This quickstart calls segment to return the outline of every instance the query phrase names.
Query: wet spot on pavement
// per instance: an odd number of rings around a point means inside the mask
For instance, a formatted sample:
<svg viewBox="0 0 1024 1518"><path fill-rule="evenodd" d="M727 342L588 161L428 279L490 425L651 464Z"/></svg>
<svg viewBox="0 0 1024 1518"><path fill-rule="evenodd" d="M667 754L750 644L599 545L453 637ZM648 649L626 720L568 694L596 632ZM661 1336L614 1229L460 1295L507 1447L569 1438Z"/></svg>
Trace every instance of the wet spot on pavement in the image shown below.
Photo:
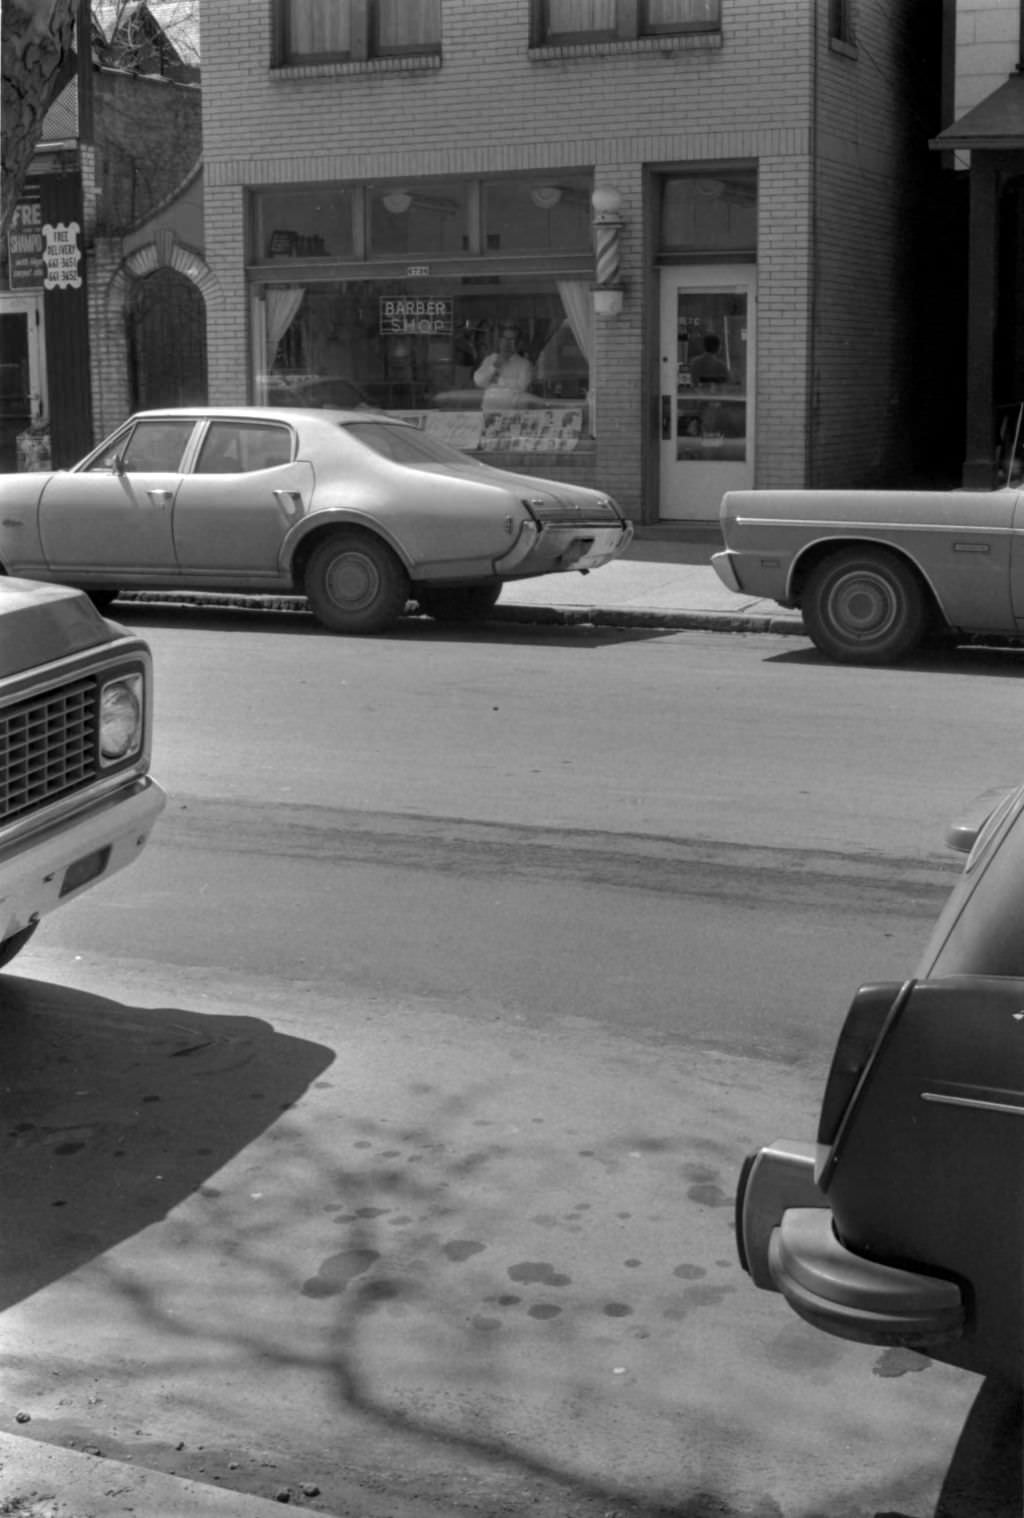
<svg viewBox="0 0 1024 1518"><path fill-rule="evenodd" d="M551 1264L546 1262L521 1262L509 1268L508 1273L510 1279L525 1284L537 1283L552 1286L566 1286L571 1284L571 1277L556 1272Z"/></svg>
<svg viewBox="0 0 1024 1518"><path fill-rule="evenodd" d="M872 1374L885 1378L892 1378L925 1370L933 1363L929 1357L905 1348L895 1347L886 1350L873 1365Z"/></svg>
<svg viewBox="0 0 1024 1518"><path fill-rule="evenodd" d="M558 1227L559 1219L549 1214L540 1214L529 1217L529 1221L534 1224L541 1227L548 1228Z"/></svg>
<svg viewBox="0 0 1024 1518"><path fill-rule="evenodd" d="M632 1315L633 1309L626 1304L618 1302L606 1303L603 1309L603 1313L607 1316L612 1317L624 1317Z"/></svg>
<svg viewBox="0 0 1024 1518"><path fill-rule="evenodd" d="M673 1270L673 1275L679 1278L689 1280L694 1280L702 1278L706 1275L706 1271L701 1267L689 1264L681 1264Z"/></svg>
<svg viewBox="0 0 1024 1518"><path fill-rule="evenodd" d="M720 1187L713 1183L697 1183L688 1188L687 1193L688 1199L701 1205L712 1207L732 1207L734 1200L733 1196L722 1191Z"/></svg>
<svg viewBox="0 0 1024 1518"><path fill-rule="evenodd" d="M631 1258L623 1261L625 1268L639 1268L642 1264L642 1260Z"/></svg>
<svg viewBox="0 0 1024 1518"><path fill-rule="evenodd" d="M502 1325L500 1319L478 1315L471 1318L471 1324L473 1328L479 1331L492 1331L500 1329Z"/></svg>
<svg viewBox="0 0 1024 1518"><path fill-rule="evenodd" d="M443 1252L449 1260L460 1263L483 1251L486 1246L476 1241L457 1239L450 1241L442 1246Z"/></svg>
<svg viewBox="0 0 1024 1518"><path fill-rule="evenodd" d="M304 1296L319 1298L337 1295L343 1292L350 1282L370 1268L380 1257L377 1251L367 1249L352 1249L330 1256L322 1263L316 1276L309 1278L300 1289Z"/></svg>
<svg viewBox="0 0 1024 1518"><path fill-rule="evenodd" d="M546 1303L539 1303L532 1306L528 1309L528 1316L540 1320L546 1320L554 1318L561 1314L562 1308L558 1305Z"/></svg>
<svg viewBox="0 0 1024 1518"><path fill-rule="evenodd" d="M717 1305L736 1290L730 1286L696 1285L687 1288L667 1306L662 1315L667 1321L683 1321L694 1308Z"/></svg>
<svg viewBox="0 0 1024 1518"><path fill-rule="evenodd" d="M81 1142L74 1142L70 1143L65 1143L55 1146L53 1152L57 1155L61 1156L75 1154L85 1148L85 1144Z"/></svg>

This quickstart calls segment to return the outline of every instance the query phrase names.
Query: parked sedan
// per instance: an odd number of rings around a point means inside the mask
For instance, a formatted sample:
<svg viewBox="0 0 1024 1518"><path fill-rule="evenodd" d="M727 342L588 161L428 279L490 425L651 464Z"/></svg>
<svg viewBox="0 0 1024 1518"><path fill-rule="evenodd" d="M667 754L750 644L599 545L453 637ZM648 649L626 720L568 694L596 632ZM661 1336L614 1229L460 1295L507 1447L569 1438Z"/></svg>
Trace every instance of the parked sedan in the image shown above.
<svg viewBox="0 0 1024 1518"><path fill-rule="evenodd" d="M912 978L902 984L867 984L856 993L840 1034L825 1090L816 1142L778 1140L748 1157L739 1182L736 1218L739 1258L756 1285L782 1293L791 1308L809 1323L839 1337L881 1346L901 1345L982 1374L1020 1381L1024 1351L1024 1218L1020 1204L1024 1172L1024 801L1024 785L993 803L990 797L949 835L950 842L970 855Z"/></svg>
<svg viewBox="0 0 1024 1518"><path fill-rule="evenodd" d="M338 633L372 633L392 625L412 599L431 616L461 620L487 614L506 580L598 567L622 554L634 531L612 499L599 490L508 472L477 461L380 412L273 408L175 409L138 413L73 469L46 474L21 474L0 478L0 572L84 587L100 603L126 588L302 593L323 625Z"/></svg>
<svg viewBox="0 0 1024 1518"><path fill-rule="evenodd" d="M837 661L879 665L907 655L931 630L951 635L981 634L1024 638L1024 558L1013 550L1014 537L1024 526L1024 496L1017 485L992 491L778 490L729 492L723 499L720 516L725 550L712 556L712 565L729 589L801 610L809 636L822 652Z"/></svg>

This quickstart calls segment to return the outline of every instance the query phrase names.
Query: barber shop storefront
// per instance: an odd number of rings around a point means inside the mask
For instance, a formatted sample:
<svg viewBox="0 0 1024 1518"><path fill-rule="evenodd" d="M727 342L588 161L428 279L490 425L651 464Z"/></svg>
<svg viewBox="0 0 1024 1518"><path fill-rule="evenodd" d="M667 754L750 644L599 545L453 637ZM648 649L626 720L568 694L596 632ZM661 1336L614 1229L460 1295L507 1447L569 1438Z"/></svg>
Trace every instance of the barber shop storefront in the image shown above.
<svg viewBox="0 0 1024 1518"><path fill-rule="evenodd" d="M254 191L251 198L249 280L252 300L253 398L258 404L381 408L406 418L452 446L514 468L587 481L594 469L595 439L592 175L561 172L550 181L512 175L489 179L452 178Z"/></svg>

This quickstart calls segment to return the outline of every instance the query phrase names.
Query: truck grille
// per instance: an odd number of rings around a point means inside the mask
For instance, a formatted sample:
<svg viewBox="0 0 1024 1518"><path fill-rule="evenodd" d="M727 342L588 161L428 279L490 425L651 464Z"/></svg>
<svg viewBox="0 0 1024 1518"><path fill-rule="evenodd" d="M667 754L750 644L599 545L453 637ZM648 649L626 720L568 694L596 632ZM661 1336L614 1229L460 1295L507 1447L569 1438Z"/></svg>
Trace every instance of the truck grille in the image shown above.
<svg viewBox="0 0 1024 1518"><path fill-rule="evenodd" d="M0 825L31 814L57 799L90 784L98 773L97 711L98 687L96 680L87 677L72 684L34 695L0 710Z"/></svg>

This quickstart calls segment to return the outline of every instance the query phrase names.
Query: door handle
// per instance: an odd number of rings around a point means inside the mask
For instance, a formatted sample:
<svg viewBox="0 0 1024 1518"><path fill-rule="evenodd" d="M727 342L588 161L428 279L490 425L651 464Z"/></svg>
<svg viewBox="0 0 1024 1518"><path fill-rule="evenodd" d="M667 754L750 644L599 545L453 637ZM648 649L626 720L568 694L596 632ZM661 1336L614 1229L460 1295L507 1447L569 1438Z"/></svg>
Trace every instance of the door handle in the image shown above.
<svg viewBox="0 0 1024 1518"><path fill-rule="evenodd" d="M670 395L661 395L661 437L663 441L671 441L672 435L672 408Z"/></svg>
<svg viewBox="0 0 1024 1518"><path fill-rule="evenodd" d="M146 492L155 506L164 506L170 503L171 495L171 491L164 489L151 489Z"/></svg>

